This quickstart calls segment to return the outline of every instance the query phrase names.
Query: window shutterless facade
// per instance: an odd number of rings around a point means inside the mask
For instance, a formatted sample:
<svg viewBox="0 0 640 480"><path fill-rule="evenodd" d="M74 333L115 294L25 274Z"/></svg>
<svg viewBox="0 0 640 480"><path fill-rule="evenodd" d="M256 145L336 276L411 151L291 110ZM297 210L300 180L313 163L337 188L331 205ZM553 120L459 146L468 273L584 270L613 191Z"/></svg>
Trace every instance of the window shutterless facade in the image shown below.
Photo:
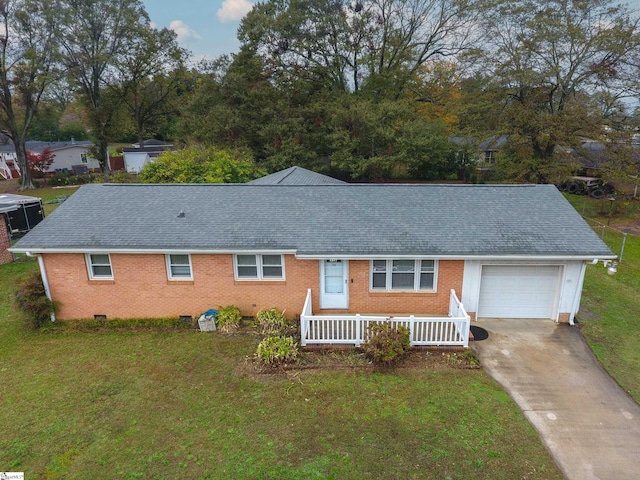
<svg viewBox="0 0 640 480"><path fill-rule="evenodd" d="M278 254L238 254L234 255L235 269L235 273L236 279L245 280L281 280L285 278L284 273L284 265L283 256Z"/></svg>
<svg viewBox="0 0 640 480"><path fill-rule="evenodd" d="M100 280L107 279L113 279L113 273L109 254L87 254L85 255L88 272L90 279L96 279Z"/></svg>
<svg viewBox="0 0 640 480"><path fill-rule="evenodd" d="M172 280L192 280L193 278L190 255L186 254L168 254L166 256L167 270L168 278Z"/></svg>
<svg viewBox="0 0 640 480"><path fill-rule="evenodd" d="M436 280L437 262L432 260L393 259L384 260L371 260L371 290L390 291L434 291L436 286Z"/></svg>

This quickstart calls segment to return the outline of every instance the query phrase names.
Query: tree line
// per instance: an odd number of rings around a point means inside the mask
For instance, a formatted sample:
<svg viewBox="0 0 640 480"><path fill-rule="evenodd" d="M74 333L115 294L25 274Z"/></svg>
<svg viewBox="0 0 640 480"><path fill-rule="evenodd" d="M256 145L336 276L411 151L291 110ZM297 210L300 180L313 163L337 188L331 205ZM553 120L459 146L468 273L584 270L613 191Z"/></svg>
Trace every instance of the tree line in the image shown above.
<svg viewBox="0 0 640 480"><path fill-rule="evenodd" d="M469 180L476 174L476 141L506 138L491 174L502 179L539 182L556 181L578 169L574 153L587 138L607 146L610 176L638 175L638 158L635 145L639 117L635 105L639 97L640 36L638 14L621 3L602 0L265 0L244 17L238 30L239 52L195 65L188 64L188 52L178 46L174 32L152 28L141 2L129 0L0 0L0 6L4 27L0 40L0 106L6 131L15 143L19 162L24 156L24 142L32 132L67 134L74 129L91 136L103 171L108 172L107 143L118 140L154 136L203 152L228 151L223 157L252 162L257 169L269 172L296 165L348 179L406 178L432 180ZM79 120L60 129L62 112Z"/></svg>

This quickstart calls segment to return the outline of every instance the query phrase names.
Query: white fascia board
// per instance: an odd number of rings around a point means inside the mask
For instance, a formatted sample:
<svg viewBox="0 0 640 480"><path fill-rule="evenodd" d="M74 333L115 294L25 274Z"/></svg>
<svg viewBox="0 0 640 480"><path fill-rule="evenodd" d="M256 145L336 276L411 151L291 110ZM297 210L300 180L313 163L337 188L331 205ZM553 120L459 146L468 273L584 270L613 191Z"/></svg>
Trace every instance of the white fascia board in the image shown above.
<svg viewBox="0 0 640 480"><path fill-rule="evenodd" d="M410 254L406 255L393 254L379 255L374 254L362 255L324 254L297 254L295 249L165 249L105 248L91 248L87 247L77 248L20 248L12 247L7 250L13 253L51 254L56 253L84 253L143 254L271 254L291 254L302 260L320 260L329 258L339 260L408 259L462 260L504 261L508 260L527 261L536 260L567 261L617 260L616 255L516 255L414 255Z"/></svg>
<svg viewBox="0 0 640 480"><path fill-rule="evenodd" d="M194 255L203 254L295 254L295 250L261 249L195 249L164 249L160 248L154 249L116 248L87 248L89 247L76 248L17 248L13 247L8 250L14 253L37 254L45 254L62 253L66 254L77 253L92 253L131 254L190 254Z"/></svg>
<svg viewBox="0 0 640 480"><path fill-rule="evenodd" d="M295 258L314 260L326 259L328 258L340 260L369 260L378 259L382 260L389 259L425 259L448 260L481 260L485 261L526 260L537 260L568 261L570 260L577 261L609 260L613 260L618 257L614 255L602 256L604 255L569 255L565 256L561 255L505 255L501 256L495 255L400 255L397 254L393 255L332 255L298 254Z"/></svg>

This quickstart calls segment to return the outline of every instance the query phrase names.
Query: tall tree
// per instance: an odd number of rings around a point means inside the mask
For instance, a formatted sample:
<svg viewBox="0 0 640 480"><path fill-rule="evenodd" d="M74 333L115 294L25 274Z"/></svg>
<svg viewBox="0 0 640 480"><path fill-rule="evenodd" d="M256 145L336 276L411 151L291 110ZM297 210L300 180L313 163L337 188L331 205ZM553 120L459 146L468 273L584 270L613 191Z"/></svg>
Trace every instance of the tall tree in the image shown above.
<svg viewBox="0 0 640 480"><path fill-rule="evenodd" d="M472 45L472 34L478 30L473 27L481 10L482 0L380 0L347 2L342 0L270 0L259 4L245 17L239 31L240 42L254 50L265 59L266 64L282 76L303 76L344 91L357 91L367 84L379 94L400 95L406 84L421 66L433 58L454 55Z"/></svg>
<svg viewBox="0 0 640 480"><path fill-rule="evenodd" d="M179 87L183 85L185 74L184 66L188 53L177 44L177 36L173 31L166 29L158 30L150 27L142 30L140 35L134 39L134 45L118 64L118 69L120 73L120 82L118 86L124 99L127 108L134 119L138 141L141 146L146 134L153 129L153 125L159 119L164 118L176 112L177 108L175 101Z"/></svg>
<svg viewBox="0 0 640 480"><path fill-rule="evenodd" d="M56 10L51 0L1 0L0 5L0 101L1 119L5 126L6 132L12 140L15 146L17 161L21 171L21 190L34 188L25 148L25 144L33 117L36 112L43 93L56 74L56 38L54 31Z"/></svg>
<svg viewBox="0 0 640 480"><path fill-rule="evenodd" d="M491 72L495 83L493 91L500 90L503 95L503 133L509 133L512 151L517 152L517 157L533 161L532 174L528 180L549 181L553 165L557 163L557 146L571 146L579 135L596 136L602 133L602 116L592 102L592 96L619 75L619 68L626 58L639 44L638 19L631 16L626 7L610 0L526 0L502 1L493 11L486 15L487 48L482 56L483 62L474 61L485 71Z"/></svg>
<svg viewBox="0 0 640 480"><path fill-rule="evenodd" d="M90 112L90 119L96 143L95 153L104 174L108 174L110 170L107 147L117 114L121 108L124 96L116 94L107 94L107 90L111 89L121 81L119 66L126 57L133 55L133 51L139 44L137 40L149 27L149 18L140 0L61 0L65 17L60 26L59 36L63 48L64 60L70 78L83 96Z"/></svg>

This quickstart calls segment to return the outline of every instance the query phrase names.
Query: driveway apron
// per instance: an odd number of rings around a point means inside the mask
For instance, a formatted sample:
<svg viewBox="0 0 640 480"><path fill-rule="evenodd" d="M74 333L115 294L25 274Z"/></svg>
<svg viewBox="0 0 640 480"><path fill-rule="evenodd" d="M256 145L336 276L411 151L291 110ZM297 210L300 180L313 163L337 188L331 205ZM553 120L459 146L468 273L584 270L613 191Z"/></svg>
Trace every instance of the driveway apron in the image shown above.
<svg viewBox="0 0 640 480"><path fill-rule="evenodd" d="M469 342L484 368L511 396L537 431L566 478L572 480L611 480L640 479L640 407L603 369L592 353L577 328L566 324L557 324L549 320L488 319L471 323L488 331L489 336L486 340Z"/></svg>

